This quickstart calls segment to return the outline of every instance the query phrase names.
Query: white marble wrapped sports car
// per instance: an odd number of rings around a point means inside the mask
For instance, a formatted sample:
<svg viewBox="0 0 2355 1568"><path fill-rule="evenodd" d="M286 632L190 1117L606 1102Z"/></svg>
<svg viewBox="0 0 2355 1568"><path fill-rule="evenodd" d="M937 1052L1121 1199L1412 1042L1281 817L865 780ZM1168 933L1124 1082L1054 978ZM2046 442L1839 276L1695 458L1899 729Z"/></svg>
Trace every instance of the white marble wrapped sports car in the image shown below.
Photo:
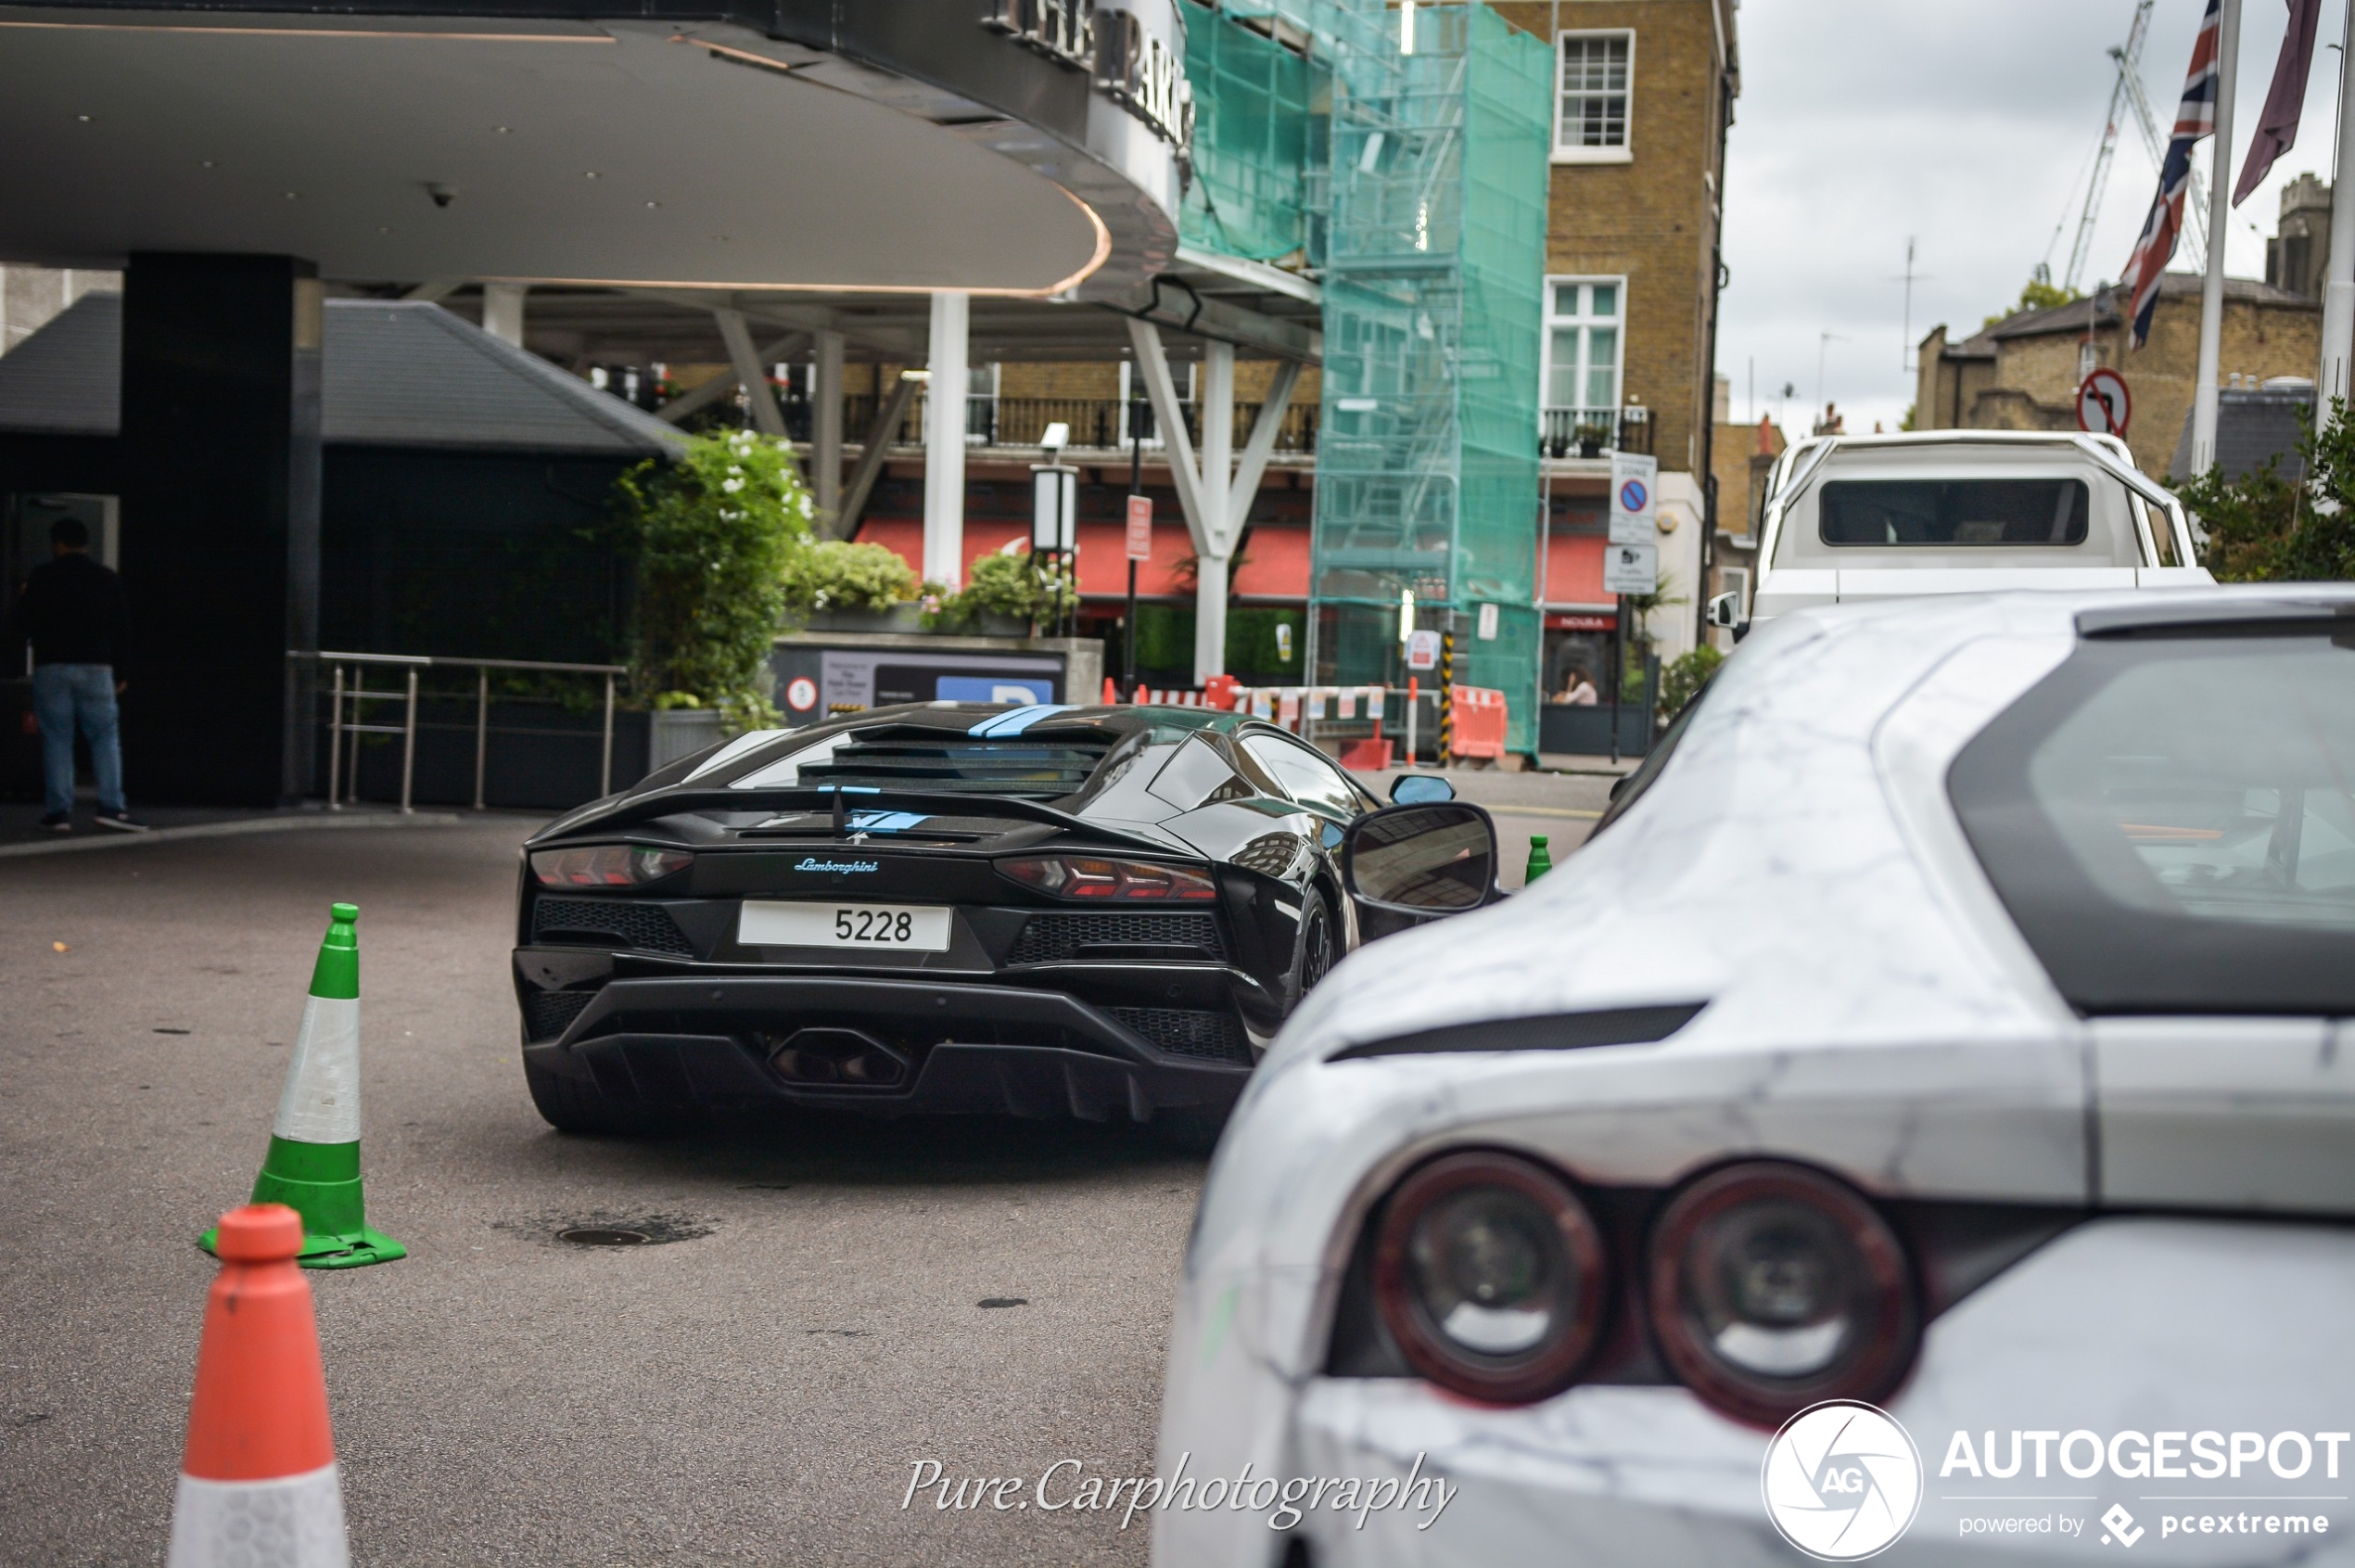
<svg viewBox="0 0 2355 1568"><path fill-rule="evenodd" d="M1889 1562L2135 1561L2214 1564L2355 1562L2355 589L2304 587L1919 600L1803 611L1761 629L1632 779L1587 846L1524 895L1490 897L1485 820L1452 802L1364 818L1347 851L1358 890L1435 911L1474 879L1487 907L1373 944L1340 967L1286 1027L1220 1142L1191 1241L1171 1343L1158 1473L1237 1479L1243 1506L1163 1505L1153 1517L1157 1563L1740 1565L1883 1554ZM1865 1463L1797 1444L1761 1479L1774 1433L1799 1410L1835 1399L1879 1406L1911 1436Z"/></svg>

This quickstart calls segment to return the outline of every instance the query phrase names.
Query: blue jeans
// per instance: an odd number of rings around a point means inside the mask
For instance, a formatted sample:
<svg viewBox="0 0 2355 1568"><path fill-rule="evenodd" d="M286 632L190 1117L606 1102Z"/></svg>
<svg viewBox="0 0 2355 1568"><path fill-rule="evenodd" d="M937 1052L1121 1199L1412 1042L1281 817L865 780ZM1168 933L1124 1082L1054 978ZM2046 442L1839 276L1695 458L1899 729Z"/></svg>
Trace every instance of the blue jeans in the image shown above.
<svg viewBox="0 0 2355 1568"><path fill-rule="evenodd" d="M109 665L55 663L36 666L32 677L34 708L42 737L46 810L53 814L70 812L73 804L75 777L74 735L77 721L89 742L101 809L112 811L125 810L114 676Z"/></svg>

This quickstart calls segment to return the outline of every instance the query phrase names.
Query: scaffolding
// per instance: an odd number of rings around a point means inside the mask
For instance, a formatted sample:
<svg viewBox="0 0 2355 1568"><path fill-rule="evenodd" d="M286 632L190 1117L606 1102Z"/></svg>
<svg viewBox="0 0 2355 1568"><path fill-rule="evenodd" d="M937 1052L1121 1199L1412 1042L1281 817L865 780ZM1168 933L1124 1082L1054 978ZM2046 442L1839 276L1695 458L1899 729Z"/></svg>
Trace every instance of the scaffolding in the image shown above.
<svg viewBox="0 0 2355 1568"><path fill-rule="evenodd" d="M1309 634L1317 682L1402 685L1401 593L1412 593L1417 625L1455 631L1458 681L1507 692L1512 750L1534 751L1542 634L1536 595L1540 475L1537 434L1551 57L1546 45L1480 4L1389 6L1382 0L1228 0L1216 13L1190 6L1188 56L1201 116L1184 230L1190 244L1264 260L1295 253L1322 274L1324 353L1311 567Z"/></svg>

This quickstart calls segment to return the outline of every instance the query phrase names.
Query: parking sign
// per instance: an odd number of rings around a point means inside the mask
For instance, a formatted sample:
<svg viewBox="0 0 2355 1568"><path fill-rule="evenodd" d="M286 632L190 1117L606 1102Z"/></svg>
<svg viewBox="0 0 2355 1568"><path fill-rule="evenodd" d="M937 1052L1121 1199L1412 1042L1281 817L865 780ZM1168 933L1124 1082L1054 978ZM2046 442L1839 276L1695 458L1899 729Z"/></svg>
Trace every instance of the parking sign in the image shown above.
<svg viewBox="0 0 2355 1568"><path fill-rule="evenodd" d="M1612 455L1609 520L1609 538L1611 543L1631 545L1651 543L1655 538L1658 481L1658 461L1653 457L1617 452Z"/></svg>

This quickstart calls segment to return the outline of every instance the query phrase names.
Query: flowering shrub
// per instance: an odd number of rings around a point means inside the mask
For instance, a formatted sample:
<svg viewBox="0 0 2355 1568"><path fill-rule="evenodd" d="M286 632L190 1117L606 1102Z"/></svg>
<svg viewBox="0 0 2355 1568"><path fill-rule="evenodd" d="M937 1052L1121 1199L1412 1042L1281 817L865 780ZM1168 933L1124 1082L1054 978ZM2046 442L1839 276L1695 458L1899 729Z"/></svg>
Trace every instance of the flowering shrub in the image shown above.
<svg viewBox="0 0 2355 1568"><path fill-rule="evenodd" d="M966 588L954 593L937 584L925 584L923 601L928 619L938 629L955 629L972 624L987 613L1037 623L1052 622L1061 612L1076 608L1080 596L1058 560L1047 563L1043 568L1034 567L1027 541L1017 539L1000 550L975 560Z"/></svg>
<svg viewBox="0 0 2355 1568"><path fill-rule="evenodd" d="M881 544L831 541L798 553L787 563L782 581L785 608L800 612L849 609L881 610L918 597L922 588L918 577L896 552Z"/></svg>
<svg viewBox="0 0 2355 1568"><path fill-rule="evenodd" d="M767 693L769 652L784 606L784 581L792 561L806 549L815 508L793 461L789 444L744 430L725 430L694 438L677 462L650 460L617 480L618 522L634 556L636 589L630 664L632 693L655 708L719 707L733 731L757 727L776 717Z"/></svg>

